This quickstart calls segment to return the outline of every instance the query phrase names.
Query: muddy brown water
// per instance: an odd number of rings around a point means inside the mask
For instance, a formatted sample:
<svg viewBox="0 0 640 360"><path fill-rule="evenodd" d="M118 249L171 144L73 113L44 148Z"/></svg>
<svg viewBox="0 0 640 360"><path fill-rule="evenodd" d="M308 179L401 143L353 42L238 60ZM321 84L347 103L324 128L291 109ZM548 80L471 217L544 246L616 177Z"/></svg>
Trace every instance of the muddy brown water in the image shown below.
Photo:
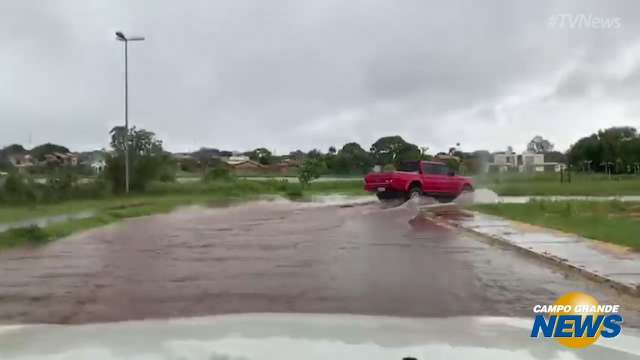
<svg viewBox="0 0 640 360"><path fill-rule="evenodd" d="M161 318L247 312L299 312L377 314L417 317L471 315L516 316L530 317L533 304L551 303L561 294L575 290L591 293L603 303L622 303L626 322L638 328L640 313L637 299L621 295L603 285L570 274L512 250L490 245L470 235L439 226L416 216L416 208L410 204L385 210L376 204L343 207L325 204L260 201L221 209L187 208L168 214L128 220L118 224L86 232L34 249L16 249L0 253L0 323L80 323L151 318Z"/></svg>

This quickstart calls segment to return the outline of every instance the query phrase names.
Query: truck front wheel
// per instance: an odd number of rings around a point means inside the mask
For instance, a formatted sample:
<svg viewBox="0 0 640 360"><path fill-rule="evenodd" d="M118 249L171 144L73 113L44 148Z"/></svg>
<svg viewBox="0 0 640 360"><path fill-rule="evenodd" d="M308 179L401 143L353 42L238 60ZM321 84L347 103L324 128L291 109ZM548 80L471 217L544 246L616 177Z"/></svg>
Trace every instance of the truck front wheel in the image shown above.
<svg viewBox="0 0 640 360"><path fill-rule="evenodd" d="M412 198L417 196L422 195L422 191L420 185L418 184L414 184L416 185L412 185L407 193L405 193L405 198L408 200Z"/></svg>

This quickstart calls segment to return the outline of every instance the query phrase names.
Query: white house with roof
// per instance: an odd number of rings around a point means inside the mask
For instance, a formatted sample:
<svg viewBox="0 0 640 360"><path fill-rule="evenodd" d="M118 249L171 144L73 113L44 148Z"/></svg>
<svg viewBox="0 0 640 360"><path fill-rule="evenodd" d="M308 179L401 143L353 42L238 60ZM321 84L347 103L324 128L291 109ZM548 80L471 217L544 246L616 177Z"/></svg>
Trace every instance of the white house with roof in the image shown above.
<svg viewBox="0 0 640 360"><path fill-rule="evenodd" d="M508 150L506 152L493 153L493 161L488 164L487 171L492 172L559 172L562 170L566 169L566 164L558 162L549 162L545 161L544 154L530 152L526 151L520 154L517 154L512 151Z"/></svg>

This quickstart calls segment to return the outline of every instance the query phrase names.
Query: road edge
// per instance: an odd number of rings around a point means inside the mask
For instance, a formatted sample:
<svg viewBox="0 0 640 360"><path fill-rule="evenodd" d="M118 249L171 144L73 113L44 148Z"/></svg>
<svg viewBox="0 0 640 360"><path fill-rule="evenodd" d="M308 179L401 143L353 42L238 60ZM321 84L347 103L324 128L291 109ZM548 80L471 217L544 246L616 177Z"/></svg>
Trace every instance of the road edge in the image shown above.
<svg viewBox="0 0 640 360"><path fill-rule="evenodd" d="M571 263L566 259L559 257L547 252L538 252L528 248L515 244L507 239L502 237L482 232L454 221L438 216L434 216L422 215L441 225L445 225L451 227L476 235L497 244L504 245L541 260L556 265L592 280L608 285L617 290L633 296L640 296L640 286L633 286L620 282L588 269ZM477 212L465 210L461 212L466 216L474 216ZM519 224L528 225L528 224L503 218L496 215L495 217L513 222Z"/></svg>

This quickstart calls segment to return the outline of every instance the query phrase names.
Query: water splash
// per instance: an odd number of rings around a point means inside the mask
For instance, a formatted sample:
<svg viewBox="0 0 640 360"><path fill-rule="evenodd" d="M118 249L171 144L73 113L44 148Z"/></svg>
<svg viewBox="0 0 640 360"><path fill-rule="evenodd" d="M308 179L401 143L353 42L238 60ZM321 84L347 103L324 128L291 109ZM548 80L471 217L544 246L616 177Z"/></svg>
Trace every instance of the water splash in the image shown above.
<svg viewBox="0 0 640 360"><path fill-rule="evenodd" d="M495 192L488 189L478 189L473 192L469 192L463 193L452 201L456 204L462 207L471 205L476 204L492 204L500 202L500 198Z"/></svg>

